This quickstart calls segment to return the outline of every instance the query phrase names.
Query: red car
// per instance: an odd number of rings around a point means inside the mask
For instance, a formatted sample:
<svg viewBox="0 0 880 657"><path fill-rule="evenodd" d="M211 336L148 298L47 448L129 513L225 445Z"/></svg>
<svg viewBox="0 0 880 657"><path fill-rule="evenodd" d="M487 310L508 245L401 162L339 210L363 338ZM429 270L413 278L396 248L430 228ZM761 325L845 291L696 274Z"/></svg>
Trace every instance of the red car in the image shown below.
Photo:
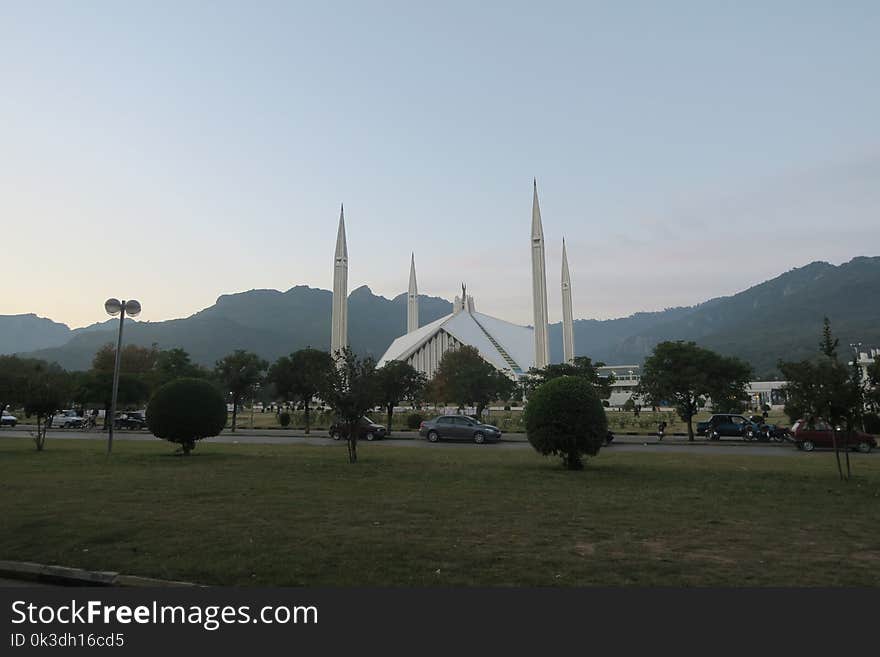
<svg viewBox="0 0 880 657"><path fill-rule="evenodd" d="M804 420L798 420L793 426L790 432L790 437L798 448L808 452L813 450L817 447L833 448L834 444L834 432L828 423L821 421L816 422L811 429ZM841 447L845 446L863 453L869 453L877 444L875 436L857 431L849 432L842 430L836 432L836 439Z"/></svg>

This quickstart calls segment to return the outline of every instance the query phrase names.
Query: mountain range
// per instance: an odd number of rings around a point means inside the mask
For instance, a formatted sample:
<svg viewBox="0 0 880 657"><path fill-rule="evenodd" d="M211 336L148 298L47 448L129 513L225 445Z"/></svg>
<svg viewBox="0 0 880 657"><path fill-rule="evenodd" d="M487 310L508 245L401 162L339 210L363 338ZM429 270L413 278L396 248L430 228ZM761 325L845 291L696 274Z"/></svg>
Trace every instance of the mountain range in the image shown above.
<svg viewBox="0 0 880 657"><path fill-rule="evenodd" d="M751 363L758 378L775 378L777 359L795 360L810 357L816 352L824 316L828 316L845 352L851 342L862 342L863 348L880 347L880 257L858 257L837 267L825 262L813 262L731 296L715 298L695 306L672 308L656 312L642 312L614 320L575 320L576 352L610 364L640 364L660 340L691 340L722 353L737 356ZM331 292L298 285L284 292L264 289L220 296L215 304L186 318L155 322L126 322L125 342L162 348L181 347L189 352L194 361L209 366L224 355L238 348L252 350L270 361L305 346L329 348ZM57 362L69 370L87 369L96 350L115 339L115 319L76 330L33 314L0 316L0 353L19 353ZM358 353L379 358L394 338L406 331L406 293L391 299L375 295L366 285L352 291L349 297L349 326L351 347ZM452 304L443 298L420 296L420 320L423 325L451 312ZM551 359L558 362L562 357L561 324L550 325Z"/></svg>

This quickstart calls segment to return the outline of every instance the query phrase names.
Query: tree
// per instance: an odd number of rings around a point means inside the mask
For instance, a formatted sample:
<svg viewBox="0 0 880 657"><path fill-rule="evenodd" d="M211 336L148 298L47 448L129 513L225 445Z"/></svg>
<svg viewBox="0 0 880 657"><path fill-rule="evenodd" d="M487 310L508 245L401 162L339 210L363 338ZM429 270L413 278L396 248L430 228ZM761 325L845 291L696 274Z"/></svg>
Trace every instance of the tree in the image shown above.
<svg viewBox="0 0 880 657"><path fill-rule="evenodd" d="M0 359L0 413L6 409L7 405L21 404L23 400L27 378L30 372L41 363L45 365L43 361L32 359L21 358L17 356L3 355Z"/></svg>
<svg viewBox="0 0 880 657"><path fill-rule="evenodd" d="M393 408L403 400L407 400L414 404L425 387L427 380L426 376L404 361L390 361L377 371L380 402L385 406L387 413L387 426L389 436L392 430Z"/></svg>
<svg viewBox="0 0 880 657"><path fill-rule="evenodd" d="M207 374L204 368L192 362L188 353L183 348L171 348L173 349L159 351L155 358L152 375L152 382L154 389L179 378L206 378Z"/></svg>
<svg viewBox="0 0 880 657"><path fill-rule="evenodd" d="M693 417L710 399L729 404L733 400L747 399L747 385L751 376L751 366L738 359L720 355L712 351L698 346L694 342L668 341L657 344L652 353L645 361L638 391L648 399L653 406L659 406L664 402L671 402L682 419L687 423L689 440L694 441Z"/></svg>
<svg viewBox="0 0 880 657"><path fill-rule="evenodd" d="M112 395L113 371L97 370L93 369L76 377L72 393L73 399L81 405L87 405L98 406L104 409L104 429L108 426ZM136 374L126 373L120 373L117 391L117 403L123 406L138 406L150 398L150 386L144 378Z"/></svg>
<svg viewBox="0 0 880 657"><path fill-rule="evenodd" d="M444 352L431 385L431 395L439 401L453 401L461 406L474 405L478 420L488 403L494 400L510 398L516 385L511 379L482 358L476 348L466 345L458 349Z"/></svg>
<svg viewBox="0 0 880 657"><path fill-rule="evenodd" d="M144 376L153 371L160 352L154 344L150 349L133 344L127 344L122 347L121 355L120 372ZM92 362L92 370L113 372L115 366L116 346L111 343L107 343L96 352Z"/></svg>
<svg viewBox="0 0 880 657"><path fill-rule="evenodd" d="M596 388L600 398L604 399L609 397L611 393L611 388L614 381L613 375L605 377L600 376L598 368L605 365L601 362L593 363L591 358L584 356L574 357L574 363L558 363L550 364L541 369L531 368L526 376L522 378L522 383L527 395L530 394L545 382L561 376L579 376L590 382Z"/></svg>
<svg viewBox="0 0 880 657"><path fill-rule="evenodd" d="M37 451L42 451L45 445L46 435L52 419L56 411L63 405L69 390L69 379L67 373L57 365L49 365L41 361L33 361L25 376L22 402L26 415L33 416L37 418L37 430L34 440Z"/></svg>
<svg viewBox="0 0 880 657"><path fill-rule="evenodd" d="M305 432L310 434L310 404L324 386L327 378L332 374L334 366L333 361L329 353L308 347L295 352L289 356L284 356L278 359L269 370L267 380L275 386L276 394L286 401L293 401L297 400L303 403L305 415Z"/></svg>
<svg viewBox="0 0 880 657"><path fill-rule="evenodd" d="M233 407L231 431L236 432L237 411L241 400L248 395L252 394L263 378L263 373L268 367L268 363L255 354L244 350L237 350L216 362L215 375L225 390L231 392Z"/></svg>
<svg viewBox="0 0 880 657"><path fill-rule="evenodd" d="M858 367L850 368L838 359L837 352L838 340L833 337L827 316L823 324L822 338L819 344L820 353L816 359L794 362L779 361L778 366L787 382L785 387L786 397L785 411L792 422L801 419L811 427L823 420L831 426L836 461L840 479L848 479L851 472L848 448L846 451L846 476L841 465L837 436L837 428L844 424L848 433L854 431L864 415L865 393Z"/></svg>
<svg viewBox="0 0 880 657"><path fill-rule="evenodd" d="M335 365L330 374L323 382L319 395L334 411L346 438L350 463L357 463L357 444L360 431L361 418L379 402L380 395L374 361L370 358L358 359L349 347L337 351Z"/></svg>
<svg viewBox="0 0 880 657"><path fill-rule="evenodd" d="M876 414L880 409L880 356L876 356L874 362L869 365L867 369L867 377L865 394L866 400L866 405Z"/></svg>
<svg viewBox="0 0 880 657"><path fill-rule="evenodd" d="M219 434L225 428L227 417L226 404L222 393L212 384L202 378L180 378L165 384L158 388L150 399L146 413L146 421L149 429L155 436L181 445L182 454L187 455L195 448L196 441Z"/></svg>
<svg viewBox="0 0 880 657"><path fill-rule="evenodd" d="M529 398L524 411L524 419L529 441L536 451L546 456L551 454L561 456L564 466L571 470L583 469L582 455L596 456L607 436L607 418L595 386L582 376L563 376L554 378L537 388Z"/></svg>

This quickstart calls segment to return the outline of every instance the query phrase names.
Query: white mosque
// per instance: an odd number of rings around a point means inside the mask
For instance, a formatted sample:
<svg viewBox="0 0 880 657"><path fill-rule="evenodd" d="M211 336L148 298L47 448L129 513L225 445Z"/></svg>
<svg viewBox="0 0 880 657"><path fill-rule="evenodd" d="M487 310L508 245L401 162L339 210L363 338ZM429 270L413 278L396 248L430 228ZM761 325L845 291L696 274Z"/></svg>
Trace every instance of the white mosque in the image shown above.
<svg viewBox="0 0 880 657"><path fill-rule="evenodd" d="M535 181L533 200L531 235L532 285L534 328L517 325L476 311L473 298L463 284L461 296L456 296L452 313L423 326L419 326L418 295L414 256L411 260L407 313L407 333L395 339L378 362L379 367L393 360L406 361L429 378L433 377L444 353L465 345L473 346L486 361L511 378L516 379L525 374L533 367L542 368L549 364L548 315L544 237ZM348 256L343 212L341 209L334 262L334 277L331 328L331 354L347 345L347 288ZM569 363L574 359L573 320L570 274L565 244L563 239L561 283L562 299L564 359Z"/></svg>

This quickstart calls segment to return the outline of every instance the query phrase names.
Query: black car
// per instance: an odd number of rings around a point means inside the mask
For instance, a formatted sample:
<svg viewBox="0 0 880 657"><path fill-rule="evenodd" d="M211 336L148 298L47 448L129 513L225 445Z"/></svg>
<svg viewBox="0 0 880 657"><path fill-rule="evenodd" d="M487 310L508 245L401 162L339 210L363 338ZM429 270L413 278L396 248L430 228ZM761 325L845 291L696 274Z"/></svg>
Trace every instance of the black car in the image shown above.
<svg viewBox="0 0 880 657"><path fill-rule="evenodd" d="M481 444L486 442L499 440L502 434L501 430L494 426L481 423L471 417L460 415L445 415L420 423L419 435L426 438L431 442L437 442L442 439L461 440L471 440L476 443Z"/></svg>
<svg viewBox="0 0 880 657"><path fill-rule="evenodd" d="M697 434L702 435L708 435L710 439L717 440L721 437L741 437L747 440L759 439L768 437L764 425L738 414L715 414L707 421L697 423Z"/></svg>
<svg viewBox="0 0 880 657"><path fill-rule="evenodd" d="M359 431L358 439L363 438L369 441L385 438L387 431L385 426L373 422L369 417L363 416L358 427ZM345 433L345 427L338 421L329 427L329 435L335 440L340 440Z"/></svg>
<svg viewBox="0 0 880 657"><path fill-rule="evenodd" d="M114 424L114 428L119 429L125 429L138 430L147 428L147 424L144 415L139 412L126 412L128 413L117 414Z"/></svg>

